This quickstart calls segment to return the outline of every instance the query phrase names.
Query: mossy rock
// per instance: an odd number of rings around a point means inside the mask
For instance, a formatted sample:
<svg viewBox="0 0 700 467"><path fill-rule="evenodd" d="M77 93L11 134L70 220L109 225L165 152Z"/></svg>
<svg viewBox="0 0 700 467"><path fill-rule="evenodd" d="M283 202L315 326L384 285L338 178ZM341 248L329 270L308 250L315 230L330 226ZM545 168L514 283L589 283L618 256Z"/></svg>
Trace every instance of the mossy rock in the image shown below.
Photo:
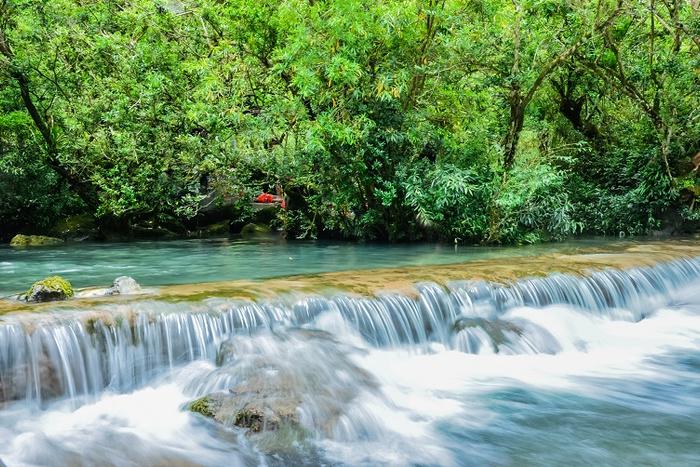
<svg viewBox="0 0 700 467"><path fill-rule="evenodd" d="M259 224L266 225L271 223L277 216L280 210L279 204L277 203L264 204L258 203L253 204L253 211L252 222L255 224Z"/></svg>
<svg viewBox="0 0 700 467"><path fill-rule="evenodd" d="M247 406L235 414L233 424L236 426L249 429L255 433L261 432L266 426L266 414L262 408L254 406ZM277 424L269 425L269 429L273 430L277 428Z"/></svg>
<svg viewBox="0 0 700 467"><path fill-rule="evenodd" d="M14 236L11 240L10 245L14 247L23 247L46 246L51 246L63 244L64 242L63 240L58 238L40 235L25 235L19 234Z"/></svg>
<svg viewBox="0 0 700 467"><path fill-rule="evenodd" d="M230 221L224 221L216 223L205 226L200 229L200 235L205 237L221 235L225 235L229 233L230 229Z"/></svg>
<svg viewBox="0 0 700 467"><path fill-rule="evenodd" d="M187 409L192 412L197 413L223 424L247 429L254 433L259 433L263 431L275 431L284 426L298 427L299 423L297 411L300 401L287 397L269 397L264 394L237 394L214 393L192 401L187 405Z"/></svg>
<svg viewBox="0 0 700 467"><path fill-rule="evenodd" d="M216 407L213 400L208 396L204 396L189 403L188 410L192 412L198 413L208 418L214 418L216 411Z"/></svg>
<svg viewBox="0 0 700 467"><path fill-rule="evenodd" d="M252 223L245 225L241 231L241 236L244 238L249 238L264 235L270 234L271 230L267 225L261 224L255 224Z"/></svg>
<svg viewBox="0 0 700 467"><path fill-rule="evenodd" d="M70 282L60 276L51 276L39 281L35 282L27 292L25 298L26 301L35 302L41 302L65 300L66 299L74 296L74 291Z"/></svg>
<svg viewBox="0 0 700 467"><path fill-rule="evenodd" d="M64 219L58 222L52 229L53 233L63 238L91 237L96 235L96 230L95 221L90 215L75 215Z"/></svg>
<svg viewBox="0 0 700 467"><path fill-rule="evenodd" d="M142 239L174 239L178 238L178 234L150 221L142 224L132 225L131 232L135 238Z"/></svg>

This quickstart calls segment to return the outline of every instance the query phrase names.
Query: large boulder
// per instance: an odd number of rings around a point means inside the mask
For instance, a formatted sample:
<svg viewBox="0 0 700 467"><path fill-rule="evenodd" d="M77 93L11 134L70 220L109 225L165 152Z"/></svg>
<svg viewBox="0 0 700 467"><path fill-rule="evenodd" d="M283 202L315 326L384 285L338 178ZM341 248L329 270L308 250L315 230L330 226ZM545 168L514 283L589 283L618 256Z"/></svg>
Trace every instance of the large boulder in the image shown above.
<svg viewBox="0 0 700 467"><path fill-rule="evenodd" d="M19 234L14 236L11 240L10 245L14 247L23 247L46 246L50 246L63 244L65 242L63 240L58 238L40 235L25 235Z"/></svg>
<svg viewBox="0 0 700 467"><path fill-rule="evenodd" d="M74 291L70 282L60 276L51 276L34 283L27 292L25 296L25 300L31 302L42 302L64 300L74 296Z"/></svg>
<svg viewBox="0 0 700 467"><path fill-rule="evenodd" d="M233 426L246 429L248 434L254 437L257 444L278 443L303 440L309 432L331 434L354 400L362 393L375 391L378 385L371 375L356 365L349 356L358 350L335 341L331 335L322 331L303 329L289 329L282 333L262 334L254 337L236 336L222 343L217 359L218 368L201 380L202 387L191 388L205 396L190 402L188 409L227 426Z"/></svg>

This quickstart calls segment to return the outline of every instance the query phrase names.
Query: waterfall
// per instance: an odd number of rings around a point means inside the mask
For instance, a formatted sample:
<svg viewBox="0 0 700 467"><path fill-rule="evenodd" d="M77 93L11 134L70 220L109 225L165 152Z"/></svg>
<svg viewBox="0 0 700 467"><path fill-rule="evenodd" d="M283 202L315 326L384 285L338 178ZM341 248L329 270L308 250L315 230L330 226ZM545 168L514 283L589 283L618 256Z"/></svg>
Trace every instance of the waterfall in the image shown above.
<svg viewBox="0 0 700 467"><path fill-rule="evenodd" d="M252 334L261 329L308 326L325 313L334 313L370 347L408 347L422 352L434 343L460 352L510 354L559 352L562 346L547 329L521 318L509 316L509 311L523 307L539 309L562 303L605 319L641 320L660 305L671 302L674 291L700 277L700 257L623 271L603 270L580 276L557 274L542 278L525 279L506 285L469 281L451 283L444 287L430 283L417 284L415 296L385 293L370 298L341 294L329 296L285 297L265 302L232 301L212 299L196 303L170 303L147 301L105 306L95 309L36 314L8 315L0 319L0 402L25 401L39 405L57 398L78 399L99 394L106 389L121 392L132 390L171 368L196 360L216 361L220 345L233 335Z"/></svg>

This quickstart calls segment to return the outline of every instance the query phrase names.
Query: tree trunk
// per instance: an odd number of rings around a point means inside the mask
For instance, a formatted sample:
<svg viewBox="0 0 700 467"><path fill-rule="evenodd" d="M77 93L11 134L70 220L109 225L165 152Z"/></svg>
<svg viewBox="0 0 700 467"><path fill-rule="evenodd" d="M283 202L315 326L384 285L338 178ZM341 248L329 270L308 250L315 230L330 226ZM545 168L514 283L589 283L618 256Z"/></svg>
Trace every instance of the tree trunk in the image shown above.
<svg viewBox="0 0 700 467"><path fill-rule="evenodd" d="M553 79L550 81L553 88L556 90L559 97L559 103L558 107L561 114L568 120L575 130L579 132L595 147L601 146L601 135L599 130L595 124L588 118L584 117L584 106L586 102L585 95L576 96L575 92L578 70L572 68L567 71L566 76L559 79Z"/></svg>
<svg viewBox="0 0 700 467"><path fill-rule="evenodd" d="M514 163L517 148L524 122L524 107L521 98L517 98L512 100L510 106L510 116L508 130L504 142L504 161L503 166L506 171L509 171L512 167Z"/></svg>

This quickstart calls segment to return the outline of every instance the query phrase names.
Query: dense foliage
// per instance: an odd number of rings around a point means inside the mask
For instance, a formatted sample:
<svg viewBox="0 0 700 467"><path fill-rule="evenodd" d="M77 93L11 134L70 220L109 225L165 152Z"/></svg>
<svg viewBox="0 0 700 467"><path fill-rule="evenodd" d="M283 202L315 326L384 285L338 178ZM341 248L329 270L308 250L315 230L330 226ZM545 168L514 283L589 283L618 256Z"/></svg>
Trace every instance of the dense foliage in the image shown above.
<svg viewBox="0 0 700 467"><path fill-rule="evenodd" d="M663 228L694 228L698 212L700 147L700 4L695 0L317 0L0 0L0 237L17 232L48 231L60 218L88 213L105 229L157 226L183 232L213 220L248 221L251 199L261 191L283 192L289 203L272 222L299 239L322 236L399 240L438 238L475 242L532 242L583 233L642 234Z"/></svg>

